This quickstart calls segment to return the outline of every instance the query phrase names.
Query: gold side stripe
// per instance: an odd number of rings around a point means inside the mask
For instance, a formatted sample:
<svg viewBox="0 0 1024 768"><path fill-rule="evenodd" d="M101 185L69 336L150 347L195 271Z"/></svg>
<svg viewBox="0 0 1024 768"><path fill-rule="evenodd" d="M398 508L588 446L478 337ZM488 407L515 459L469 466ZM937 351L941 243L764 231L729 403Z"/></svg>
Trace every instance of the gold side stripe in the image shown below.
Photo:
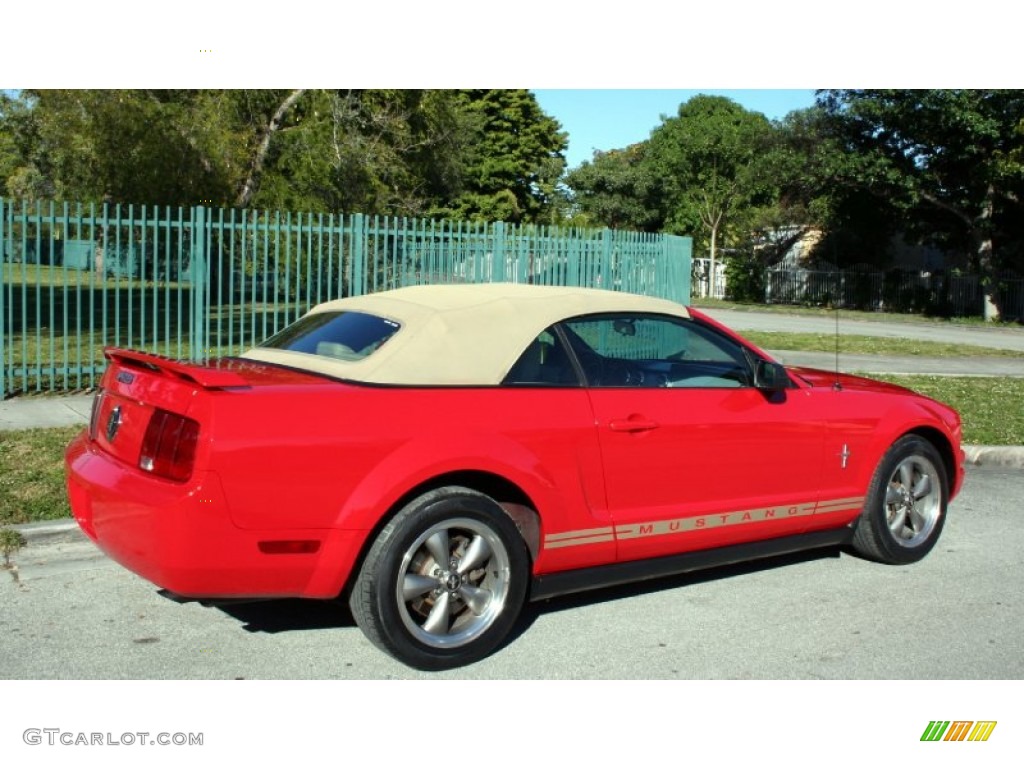
<svg viewBox="0 0 1024 768"><path fill-rule="evenodd" d="M587 529L550 534L545 537L546 542L550 542L568 539L573 539L583 537L593 536L611 533L613 529L610 527Z"/></svg>
<svg viewBox="0 0 1024 768"><path fill-rule="evenodd" d="M857 509L863 506L864 502L864 497L852 497L852 498L821 502L817 506L816 513L821 514Z"/></svg>
<svg viewBox="0 0 1024 768"><path fill-rule="evenodd" d="M718 527L760 522L767 522L789 518L812 515L814 511L814 504L805 504L755 509L740 512L712 514L700 516L616 526L615 531L617 538L625 539L681 533L704 530Z"/></svg>
<svg viewBox="0 0 1024 768"><path fill-rule="evenodd" d="M854 501L820 503L815 507L818 509L844 509L862 506L864 500L852 500Z"/></svg>
<svg viewBox="0 0 1024 768"><path fill-rule="evenodd" d="M587 537L583 537L576 539L566 539L554 541L545 540L545 549L551 549L614 541L614 536L610 533L601 535Z"/></svg>
<svg viewBox="0 0 1024 768"><path fill-rule="evenodd" d="M705 530L719 527L786 519L790 518L849 511L863 505L865 497L851 497L841 499L753 509L743 511L620 525L609 527L577 530L551 534L545 537L545 549L549 549L607 542L617 539L626 540L643 537L667 535Z"/></svg>

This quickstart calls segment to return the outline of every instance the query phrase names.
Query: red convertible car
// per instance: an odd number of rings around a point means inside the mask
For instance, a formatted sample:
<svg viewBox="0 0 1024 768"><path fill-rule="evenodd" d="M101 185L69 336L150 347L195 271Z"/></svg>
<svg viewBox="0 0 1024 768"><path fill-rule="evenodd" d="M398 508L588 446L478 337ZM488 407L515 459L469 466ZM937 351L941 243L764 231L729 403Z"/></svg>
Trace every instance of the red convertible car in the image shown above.
<svg viewBox="0 0 1024 768"><path fill-rule="evenodd" d="M81 527L111 558L182 598L343 597L369 640L404 663L424 670L469 664L493 652L510 632L524 601L803 549L847 545L868 558L895 564L917 561L933 548L964 475L960 419L954 409L902 388L848 375L784 366L701 313L664 300L592 289L495 284L413 287L325 303L244 355L195 365L135 351L112 349L89 426L66 451L67 481L73 512Z"/></svg>

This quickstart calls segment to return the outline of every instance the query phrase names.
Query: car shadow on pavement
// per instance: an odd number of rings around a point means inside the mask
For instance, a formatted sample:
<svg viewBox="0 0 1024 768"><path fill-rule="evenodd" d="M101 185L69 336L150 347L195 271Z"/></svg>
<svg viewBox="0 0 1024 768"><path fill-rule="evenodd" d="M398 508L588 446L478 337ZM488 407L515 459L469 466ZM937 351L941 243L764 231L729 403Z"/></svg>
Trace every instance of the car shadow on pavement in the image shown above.
<svg viewBox="0 0 1024 768"><path fill-rule="evenodd" d="M212 606L243 623L242 629L248 632L273 634L284 632L350 627L356 626L350 610L342 601L287 598L246 602L219 603Z"/></svg>
<svg viewBox="0 0 1024 768"><path fill-rule="evenodd" d="M531 622L539 615L630 598L643 595L758 573L798 564L842 557L845 552L841 547L829 547L776 556L670 576L660 577L541 600L527 605L523 616L532 613Z"/></svg>
<svg viewBox="0 0 1024 768"><path fill-rule="evenodd" d="M827 548L801 552L677 575L650 579L527 603L514 626L495 652L499 652L522 636L541 615L635 597L641 595L749 575L792 565L841 556L841 548ZM248 632L269 634L335 628L357 628L346 601L287 598L252 601L216 602L209 604L242 623L242 629Z"/></svg>

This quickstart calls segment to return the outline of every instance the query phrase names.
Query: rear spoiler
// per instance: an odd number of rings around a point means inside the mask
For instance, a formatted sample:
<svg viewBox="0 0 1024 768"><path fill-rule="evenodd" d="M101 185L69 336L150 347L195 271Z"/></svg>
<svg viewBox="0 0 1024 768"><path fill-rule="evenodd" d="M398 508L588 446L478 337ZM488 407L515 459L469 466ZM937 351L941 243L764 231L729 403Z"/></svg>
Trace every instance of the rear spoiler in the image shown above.
<svg viewBox="0 0 1024 768"><path fill-rule="evenodd" d="M161 355L133 350L105 347L103 353L106 359L127 367L142 368L166 376L173 376L206 388L250 387L249 382L238 373L218 366L217 364L209 365L179 361Z"/></svg>

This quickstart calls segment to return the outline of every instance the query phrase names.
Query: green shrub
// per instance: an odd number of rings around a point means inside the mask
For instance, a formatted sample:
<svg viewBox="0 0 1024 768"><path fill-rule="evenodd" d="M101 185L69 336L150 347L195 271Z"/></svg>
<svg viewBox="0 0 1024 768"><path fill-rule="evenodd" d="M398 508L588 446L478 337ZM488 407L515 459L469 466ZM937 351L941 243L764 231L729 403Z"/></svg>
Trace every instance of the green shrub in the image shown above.
<svg viewBox="0 0 1024 768"><path fill-rule="evenodd" d="M766 271L764 265L755 257L749 254L736 254L725 257L726 298L733 301L760 303L764 302L766 282Z"/></svg>

